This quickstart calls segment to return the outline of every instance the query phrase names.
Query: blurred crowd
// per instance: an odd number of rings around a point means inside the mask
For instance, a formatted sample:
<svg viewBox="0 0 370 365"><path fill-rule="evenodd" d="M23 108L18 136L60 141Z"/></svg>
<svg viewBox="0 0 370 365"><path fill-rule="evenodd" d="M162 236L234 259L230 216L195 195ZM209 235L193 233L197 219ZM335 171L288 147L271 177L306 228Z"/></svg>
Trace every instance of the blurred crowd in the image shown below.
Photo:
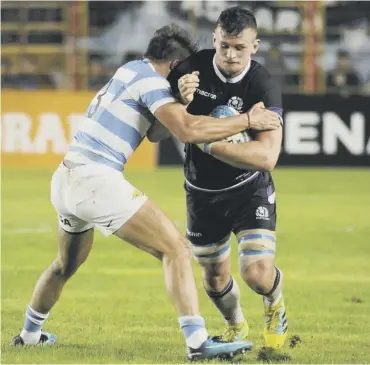
<svg viewBox="0 0 370 365"><path fill-rule="evenodd" d="M80 78L79 88L98 89L105 84L117 67L131 60L140 58L148 38L156 28L170 22L176 22L194 32L203 48L211 47L212 31L218 15L224 7L235 5L238 1L200 1L196 2L182 1L171 2L127 1L122 2L100 1L87 2L79 14L86 19L86 34L81 33L74 36L75 47L70 51L71 35L67 32L69 19L65 15L69 4L62 1L52 3L32 2L31 8L26 3L15 1L2 3L2 33L1 82L2 88L7 88L28 90L35 89L76 89L76 77ZM338 93L344 96L355 94L370 94L370 61L370 34L370 2L328 1L325 4L325 26L323 30L323 50L315 67L320 70L324 91L328 93ZM261 47L255 59L264 65L283 87L286 92L301 92L303 69L302 61L305 48L302 40L303 28L300 10L295 1L285 5L275 1L239 2L250 9L256 14L260 31ZM50 29L55 31L44 32L35 30L40 22L50 25ZM76 68L71 68L71 62L76 64ZM15 29L23 29L22 33Z"/></svg>

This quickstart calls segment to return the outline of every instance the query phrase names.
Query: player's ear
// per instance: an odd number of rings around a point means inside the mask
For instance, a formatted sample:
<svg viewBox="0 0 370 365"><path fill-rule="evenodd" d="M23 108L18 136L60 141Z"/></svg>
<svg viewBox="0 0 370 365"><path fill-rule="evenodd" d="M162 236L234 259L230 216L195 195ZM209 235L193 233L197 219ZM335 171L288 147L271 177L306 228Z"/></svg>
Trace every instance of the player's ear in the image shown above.
<svg viewBox="0 0 370 365"><path fill-rule="evenodd" d="M256 39L253 43L252 54L256 54L259 48L260 43L260 39Z"/></svg>
<svg viewBox="0 0 370 365"><path fill-rule="evenodd" d="M179 63L181 61L178 59L176 59L170 62L170 70L174 69Z"/></svg>
<svg viewBox="0 0 370 365"><path fill-rule="evenodd" d="M213 39L212 37L213 45L213 47L216 48L215 46L216 40L215 32L214 31L212 35Z"/></svg>

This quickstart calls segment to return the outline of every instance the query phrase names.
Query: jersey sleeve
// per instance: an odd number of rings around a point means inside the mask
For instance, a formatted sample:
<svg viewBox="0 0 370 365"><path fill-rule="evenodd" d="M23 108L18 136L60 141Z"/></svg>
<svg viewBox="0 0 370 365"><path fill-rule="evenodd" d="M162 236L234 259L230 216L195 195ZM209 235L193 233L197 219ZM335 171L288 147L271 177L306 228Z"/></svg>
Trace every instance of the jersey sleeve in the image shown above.
<svg viewBox="0 0 370 365"><path fill-rule="evenodd" d="M152 77L146 79L144 83L141 86L139 91L140 99L141 104L149 109L152 114L154 114L158 108L166 104L176 102L176 100L173 96L169 82L165 78L161 77Z"/></svg>
<svg viewBox="0 0 370 365"><path fill-rule="evenodd" d="M280 87L276 85L270 88L271 89L266 90L262 97L262 101L263 101L266 108L277 113L279 115L281 122L282 125L283 123L283 114L282 97Z"/></svg>
<svg viewBox="0 0 370 365"><path fill-rule="evenodd" d="M283 114L282 95L280 87L272 77L271 75L266 72L263 76L263 78L261 74L260 83L260 96L259 100L263 102L266 108L277 113L280 117L281 123L283 123Z"/></svg>
<svg viewBox="0 0 370 365"><path fill-rule="evenodd" d="M192 73L193 70L192 70L189 59L186 59L175 67L170 73L167 78L169 82L174 96L178 98L179 97L178 80L183 76L186 74Z"/></svg>

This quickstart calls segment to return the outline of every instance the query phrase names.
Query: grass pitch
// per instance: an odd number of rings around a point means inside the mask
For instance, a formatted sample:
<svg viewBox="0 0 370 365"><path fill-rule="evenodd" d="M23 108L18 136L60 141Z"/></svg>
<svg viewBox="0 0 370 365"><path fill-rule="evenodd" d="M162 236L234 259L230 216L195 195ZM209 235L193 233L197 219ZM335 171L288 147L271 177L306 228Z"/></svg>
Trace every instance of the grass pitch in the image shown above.
<svg viewBox="0 0 370 365"><path fill-rule="evenodd" d="M2 287L1 297L2 331L2 363L126 363L185 363L185 348L182 334L178 328L176 314L166 294L160 264L153 258L114 238L105 239L97 231L93 250L88 260L66 286L61 298L53 310L44 328L58 336L58 346L46 348L9 348L8 343L23 327L24 313L36 280L55 256L57 220L49 199L49 187L52 171L2 170L2 255L1 259ZM278 217L277 264L284 270L286 303L288 312L290 336L298 336L302 342L292 349L287 343L285 350L292 355L292 360L286 363L370 363L370 172L365 170L306 169L277 169L274 175L277 189ZM185 232L186 213L181 169L164 169L151 173L127 172L126 177L159 204L176 223L181 231ZM233 272L241 287L243 308L251 327L250 338L254 343L254 350L242 358L242 363L257 363L257 350L262 346L263 308L261 299L242 283L237 273L236 244L233 240ZM199 269L195 263L202 312L212 335L220 332L223 325L222 319L202 290Z"/></svg>

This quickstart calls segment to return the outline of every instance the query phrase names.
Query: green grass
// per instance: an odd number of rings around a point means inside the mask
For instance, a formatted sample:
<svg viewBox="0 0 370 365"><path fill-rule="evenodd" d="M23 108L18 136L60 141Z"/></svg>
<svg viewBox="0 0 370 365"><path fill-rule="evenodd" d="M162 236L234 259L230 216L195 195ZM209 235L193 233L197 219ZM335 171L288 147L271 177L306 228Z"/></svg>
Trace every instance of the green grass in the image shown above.
<svg viewBox="0 0 370 365"><path fill-rule="evenodd" d="M184 363L185 355L183 337L178 328L176 314L165 292L160 264L153 258L114 238L105 239L98 232L91 256L77 274L66 286L61 298L53 310L45 328L58 336L59 345L48 348L9 348L9 342L22 328L25 309L39 275L53 259L56 251L56 234L57 220L49 200L49 187L52 171L34 171L2 170L2 363ZM290 335L298 335L303 342L294 349L286 348L293 356L291 363L370 363L370 172L365 170L306 169L279 169L275 172L278 206L278 244L277 263L284 270L286 303L288 310ZM181 169L166 169L152 173L129 172L125 176L160 205L184 233L186 213ZM237 273L235 240L233 246L233 271L242 289L243 308L251 326L250 338L255 344L254 350L243 358L244 363L257 363L257 349L262 346L263 309L261 299L242 283ZM202 290L199 269L195 264L202 312L213 335L222 329L223 321Z"/></svg>

